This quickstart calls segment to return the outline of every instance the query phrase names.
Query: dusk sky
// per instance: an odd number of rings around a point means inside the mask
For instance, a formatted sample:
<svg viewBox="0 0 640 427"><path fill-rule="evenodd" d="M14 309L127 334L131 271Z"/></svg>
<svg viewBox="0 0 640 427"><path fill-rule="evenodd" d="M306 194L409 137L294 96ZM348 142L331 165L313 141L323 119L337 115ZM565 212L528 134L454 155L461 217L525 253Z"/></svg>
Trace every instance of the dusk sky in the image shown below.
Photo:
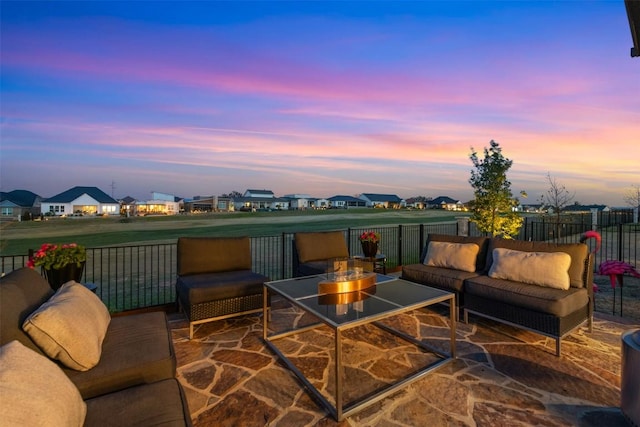
<svg viewBox="0 0 640 427"><path fill-rule="evenodd" d="M623 195L640 182L640 59L629 56L632 42L624 1L532 1L257 2L235 1L12 2L1 1L0 190L25 189L47 198L75 186L95 186L119 198L127 195L147 201L155 191L186 197L259 189L271 190L278 196L295 193L321 197L367 193L396 194L401 197L446 195L463 201L472 199L470 147L480 152L494 139L514 163L508 174L515 196L523 189L529 196L523 203L535 203L548 188L547 173L573 193L577 202L625 206Z"/></svg>

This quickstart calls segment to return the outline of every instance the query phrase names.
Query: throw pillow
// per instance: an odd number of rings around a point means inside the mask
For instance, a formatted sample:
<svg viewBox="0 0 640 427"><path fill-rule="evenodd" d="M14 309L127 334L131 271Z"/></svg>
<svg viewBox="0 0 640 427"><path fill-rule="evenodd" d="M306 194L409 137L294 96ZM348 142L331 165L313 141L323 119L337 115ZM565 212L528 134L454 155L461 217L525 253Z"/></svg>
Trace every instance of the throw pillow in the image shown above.
<svg viewBox="0 0 640 427"><path fill-rule="evenodd" d="M570 286L569 269L571 262L571 256L563 252L531 252L519 251L502 248L495 248L492 254L493 258L493 262L488 274L491 278L503 279L546 287L568 290Z"/></svg>
<svg viewBox="0 0 640 427"><path fill-rule="evenodd" d="M23 324L23 329L40 348L48 356L59 361L69 368L81 371L85 371L92 368L99 362L104 338L111 319L107 308L97 296L82 285L74 281L70 281L61 286L55 294L45 303L28 317Z"/></svg>
<svg viewBox="0 0 640 427"><path fill-rule="evenodd" d="M0 348L0 420L0 424L10 426L58 426L62 427L73 426L83 426L86 415L86 405L76 387L63 371L54 362L26 347L18 341L11 341Z"/></svg>
<svg viewBox="0 0 640 427"><path fill-rule="evenodd" d="M424 264L428 266L442 267L459 270L467 272L474 272L476 269L476 259L480 249L478 245L474 243L455 243L431 241L428 246L427 253L425 259Z"/></svg>

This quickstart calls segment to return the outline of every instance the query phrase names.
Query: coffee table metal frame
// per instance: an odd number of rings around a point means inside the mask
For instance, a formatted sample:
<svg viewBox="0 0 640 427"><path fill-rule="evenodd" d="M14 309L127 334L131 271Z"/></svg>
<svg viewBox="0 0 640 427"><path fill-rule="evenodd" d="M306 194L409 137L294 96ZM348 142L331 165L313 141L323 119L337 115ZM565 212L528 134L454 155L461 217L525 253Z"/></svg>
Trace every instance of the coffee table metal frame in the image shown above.
<svg viewBox="0 0 640 427"><path fill-rule="evenodd" d="M394 307L359 319L336 322L305 303L313 300L318 301L318 294L291 296L281 287L296 281L313 279L319 282L324 275L316 275L268 282L264 284L263 292L264 296L263 338L266 344L298 378L310 394L327 408L332 416L339 421L379 401L405 386L423 377L431 371L455 359L456 313L453 293L448 292L387 276L379 275L378 286L392 286L409 289L423 293L425 297L405 305L381 298L375 294L367 295L368 298L378 298ZM366 324L372 324L424 350L435 354L441 358L406 377L356 401L343 405L343 393L342 335L345 330ZM333 397L336 403L335 407L277 347L273 341L289 336L320 327L324 324L333 330L335 338L334 352L335 388ZM448 302L450 323L450 352L444 352L402 332L381 323L380 321L399 314L419 309L443 302ZM320 322L269 335L268 330L268 323L273 312L269 305L270 293L280 295L296 307L315 316Z"/></svg>

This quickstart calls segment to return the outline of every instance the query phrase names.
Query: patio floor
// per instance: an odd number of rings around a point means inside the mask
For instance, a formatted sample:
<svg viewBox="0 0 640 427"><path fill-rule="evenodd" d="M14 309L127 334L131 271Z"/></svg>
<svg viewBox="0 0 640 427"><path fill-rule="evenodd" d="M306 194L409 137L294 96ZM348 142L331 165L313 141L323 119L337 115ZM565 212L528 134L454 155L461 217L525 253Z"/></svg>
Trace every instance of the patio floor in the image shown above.
<svg viewBox="0 0 640 427"><path fill-rule="evenodd" d="M557 426L629 426L619 409L620 395L620 335L625 330L640 327L638 322L621 323L621 319L597 313L592 334L584 326L563 340L561 358L554 356L555 342L543 336L473 316L468 324L457 323L457 358L386 398L338 423L310 397L291 372L282 365L262 341L262 315L251 315L204 324L197 328L193 341L188 339L188 324L181 314L171 314L170 321L178 364L178 377L185 389L195 426L419 426L525 426L534 425ZM371 391L383 384L403 376L429 358L423 353L374 327L358 327L349 334L344 348L348 387L345 393L348 398ZM329 330L323 327L283 340L279 347L288 354L316 387L330 393L334 387L330 366L332 339ZM448 346L448 307L436 306L390 319L392 325L444 349ZM275 302L272 320L281 319L293 322L304 322L304 317Z"/></svg>

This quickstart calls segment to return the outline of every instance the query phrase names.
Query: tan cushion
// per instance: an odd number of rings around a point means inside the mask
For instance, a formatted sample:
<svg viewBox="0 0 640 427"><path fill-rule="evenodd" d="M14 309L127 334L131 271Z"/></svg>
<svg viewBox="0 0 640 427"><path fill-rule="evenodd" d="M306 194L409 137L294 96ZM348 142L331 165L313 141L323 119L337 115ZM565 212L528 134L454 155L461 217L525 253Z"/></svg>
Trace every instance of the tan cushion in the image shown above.
<svg viewBox="0 0 640 427"><path fill-rule="evenodd" d="M503 248L520 251L537 252L563 252L569 254L572 260L571 265L569 269L570 283L572 287L581 288L586 286L589 273L585 267L589 256L589 249L587 245L583 243L554 243L531 241L526 241L511 239L491 238L486 262L487 270L492 264L492 259L493 249L498 248Z"/></svg>
<svg viewBox="0 0 640 427"><path fill-rule="evenodd" d="M86 404L82 399L79 392L72 382L54 362L26 347L18 341L11 341L0 348L0 424L8 426L41 426L54 427L83 426L86 414Z"/></svg>
<svg viewBox="0 0 640 427"><path fill-rule="evenodd" d="M476 269L476 259L480 249L478 245L474 243L454 243L431 241L428 246L427 254L425 258L424 264L428 266L442 267L459 270L467 272L474 272Z"/></svg>
<svg viewBox="0 0 640 427"><path fill-rule="evenodd" d="M476 272L487 272L489 265L485 266L490 238L486 237L476 237L440 234L434 233L429 233L427 239L425 246L421 253L420 262L423 263L428 249L428 245L431 241L454 243L474 243L478 245L480 249L476 261Z"/></svg>
<svg viewBox="0 0 640 427"><path fill-rule="evenodd" d="M568 290L570 286L569 269L571 262L571 256L563 252L530 252L518 251L502 248L497 248L493 250L493 262L489 271L489 277L497 279L503 279L530 284L559 289Z"/></svg>
<svg viewBox="0 0 640 427"><path fill-rule="evenodd" d="M22 328L40 348L48 356L59 361L69 368L81 371L85 371L93 367L99 362L102 349L102 344L111 318L106 307L98 297L82 285L74 281L70 281L61 286L51 298L25 320Z"/></svg>
<svg viewBox="0 0 640 427"><path fill-rule="evenodd" d="M348 248L345 239L344 234L339 231L334 232L312 232L296 233L294 237L299 261L303 263L334 258L340 258L349 256Z"/></svg>
<svg viewBox="0 0 640 427"><path fill-rule="evenodd" d="M252 269L252 261L250 241L248 236L233 238L203 237L182 237L178 239L177 248L177 274L181 276L188 275Z"/></svg>

